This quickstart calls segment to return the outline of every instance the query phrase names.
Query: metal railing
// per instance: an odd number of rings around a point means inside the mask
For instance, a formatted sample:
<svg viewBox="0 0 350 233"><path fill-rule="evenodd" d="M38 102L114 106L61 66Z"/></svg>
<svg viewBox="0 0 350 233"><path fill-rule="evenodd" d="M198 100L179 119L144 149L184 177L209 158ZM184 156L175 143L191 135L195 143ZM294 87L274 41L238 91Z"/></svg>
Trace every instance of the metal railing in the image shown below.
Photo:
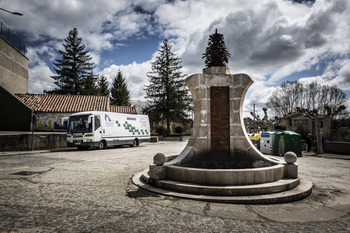
<svg viewBox="0 0 350 233"><path fill-rule="evenodd" d="M24 55L26 50L25 45L15 34L11 32L9 28L2 22L1 21L0 30L0 36L4 39L21 53Z"/></svg>

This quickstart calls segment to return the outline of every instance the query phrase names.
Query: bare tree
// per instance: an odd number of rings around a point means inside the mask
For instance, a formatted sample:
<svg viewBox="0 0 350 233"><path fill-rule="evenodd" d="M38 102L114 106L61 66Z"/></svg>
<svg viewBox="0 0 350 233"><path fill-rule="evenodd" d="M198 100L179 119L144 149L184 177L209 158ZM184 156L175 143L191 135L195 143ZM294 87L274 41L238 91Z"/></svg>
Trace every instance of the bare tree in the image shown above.
<svg viewBox="0 0 350 233"><path fill-rule="evenodd" d="M250 113L253 117L254 118L254 122L255 122L262 125L267 125L270 130L274 127L271 127L280 120L279 119L278 117L275 117L275 119L268 119L267 108L263 108L264 116L263 118L260 118L260 116L255 114L254 112L250 112Z"/></svg>
<svg viewBox="0 0 350 233"><path fill-rule="evenodd" d="M336 86L323 86L315 82L308 84L304 85L296 81L288 81L281 84L281 87L278 87L272 94L267 103L267 107L271 109L274 115L280 118L285 116L290 113L297 112L297 108L302 108L312 110L317 109L319 114L324 115L328 113L327 108L331 109L331 115L329 116L333 119L339 112L337 111L340 106L345 106L346 102L346 94Z"/></svg>
<svg viewBox="0 0 350 233"><path fill-rule="evenodd" d="M267 107L271 109L273 111L274 115L278 117L282 117L294 111L295 111L296 107L302 103L302 96L303 88L302 84L299 83L295 81L286 81L281 84L281 87L278 87L272 94L267 103Z"/></svg>
<svg viewBox="0 0 350 233"><path fill-rule="evenodd" d="M132 100L132 105L136 107L138 113L140 114L144 114L144 110L145 110L147 106L147 102L146 101L138 100L134 100L133 102Z"/></svg>

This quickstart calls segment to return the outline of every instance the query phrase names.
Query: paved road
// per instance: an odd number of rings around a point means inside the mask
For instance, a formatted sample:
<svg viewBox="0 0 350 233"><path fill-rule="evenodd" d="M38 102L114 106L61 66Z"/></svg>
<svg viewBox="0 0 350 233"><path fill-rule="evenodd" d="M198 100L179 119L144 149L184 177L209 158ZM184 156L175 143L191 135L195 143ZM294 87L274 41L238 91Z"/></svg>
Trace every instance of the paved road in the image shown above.
<svg viewBox="0 0 350 233"><path fill-rule="evenodd" d="M299 202L271 205L242 205L211 203L160 196L137 189L131 182L131 176L147 167L152 161L153 155L159 151L167 155L177 155L185 146L187 142L161 142L153 144L147 142L136 148L120 148L103 150L71 151L0 156L0 232L192 232L350 232L350 160L334 159L310 156L299 158L299 173L313 181L315 186L310 197Z"/></svg>

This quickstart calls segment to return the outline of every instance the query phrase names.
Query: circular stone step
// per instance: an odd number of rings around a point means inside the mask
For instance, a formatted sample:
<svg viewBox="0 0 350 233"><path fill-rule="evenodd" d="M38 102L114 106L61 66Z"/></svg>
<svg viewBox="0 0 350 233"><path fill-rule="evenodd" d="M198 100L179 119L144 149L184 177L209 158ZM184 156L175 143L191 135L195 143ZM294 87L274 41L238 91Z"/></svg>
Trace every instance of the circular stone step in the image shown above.
<svg viewBox="0 0 350 233"><path fill-rule="evenodd" d="M153 185L159 188L180 192L185 193L201 195L226 196L235 196L258 195L269 194L281 192L289 190L295 188L299 183L299 178L295 179L283 179L273 182L266 183L262 184L251 185L219 186L214 186L200 185L191 183L187 183L169 180L154 180Z"/></svg>
<svg viewBox="0 0 350 233"><path fill-rule="evenodd" d="M147 174L148 168L142 172L135 174L132 178L133 183L140 188L148 191L163 195L196 200L205 201L226 203L245 204L272 204L290 202L299 200L303 199L307 197L311 194L313 185L311 181L303 178L299 178L299 185L289 190L284 191L270 194L253 195L241 196L218 196L212 195L192 194L175 191L170 190L156 187L151 185L147 183L142 179L142 175Z"/></svg>

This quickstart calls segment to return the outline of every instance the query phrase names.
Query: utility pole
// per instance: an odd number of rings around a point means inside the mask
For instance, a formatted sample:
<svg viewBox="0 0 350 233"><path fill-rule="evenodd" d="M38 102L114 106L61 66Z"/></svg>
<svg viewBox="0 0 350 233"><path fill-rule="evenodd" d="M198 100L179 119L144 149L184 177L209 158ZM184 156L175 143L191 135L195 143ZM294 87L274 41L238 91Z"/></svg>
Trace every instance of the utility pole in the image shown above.
<svg viewBox="0 0 350 233"><path fill-rule="evenodd" d="M254 122L256 125L257 117L256 116L255 103L253 103L253 113L255 113L251 115L254 117Z"/></svg>

